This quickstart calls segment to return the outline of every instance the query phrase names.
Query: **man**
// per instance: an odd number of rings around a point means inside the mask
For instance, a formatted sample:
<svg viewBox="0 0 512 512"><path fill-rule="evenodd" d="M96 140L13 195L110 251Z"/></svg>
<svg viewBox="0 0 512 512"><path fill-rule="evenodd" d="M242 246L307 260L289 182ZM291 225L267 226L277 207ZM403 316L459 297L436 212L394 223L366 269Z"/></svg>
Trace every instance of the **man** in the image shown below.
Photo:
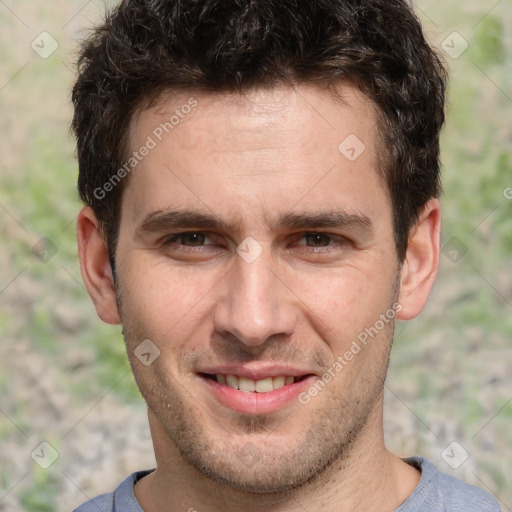
<svg viewBox="0 0 512 512"><path fill-rule="evenodd" d="M115 492L90 500L77 511L307 511L499 511L491 496L437 471L429 461L419 457L403 460L386 450L383 438L383 391L395 321L417 317L426 303L439 264L439 134L444 118L445 71L424 39L419 23L406 0L261 0L159 0L125 0L83 46L73 98L80 170L79 191L86 204L78 219L79 253L83 278L102 321L122 324L128 355L138 385L147 404L157 468L129 476Z"/></svg>

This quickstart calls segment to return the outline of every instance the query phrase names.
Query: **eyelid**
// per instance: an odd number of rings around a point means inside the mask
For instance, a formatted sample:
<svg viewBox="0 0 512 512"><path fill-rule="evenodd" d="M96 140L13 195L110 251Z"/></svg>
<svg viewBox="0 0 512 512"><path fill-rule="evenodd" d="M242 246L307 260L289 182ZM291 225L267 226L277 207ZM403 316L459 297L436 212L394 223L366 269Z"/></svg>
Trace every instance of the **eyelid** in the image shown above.
<svg viewBox="0 0 512 512"><path fill-rule="evenodd" d="M336 243L336 242L341 243L345 243L350 242L345 236L328 232L321 231L315 230L311 230L309 231L305 231L297 234L297 238L301 240L306 238L306 236L311 235L321 235L330 238L331 242ZM305 245L304 243L300 245ZM333 244L328 244L331 245Z"/></svg>
<svg viewBox="0 0 512 512"><path fill-rule="evenodd" d="M308 230L297 233L293 236L295 245L307 247L309 249L319 251L333 249L337 245L346 245L351 243L350 239L342 235L319 230ZM216 234L208 231L194 230L189 230L191 229L170 234L162 238L162 246L173 244L175 244L182 250L199 250L209 245L215 245L215 238ZM182 236L191 234L200 234L205 236L204 244L195 246L191 245L187 245L180 243L177 239ZM329 243L325 246L308 246L304 239L309 235L321 235L329 238ZM299 242L304 241L304 243Z"/></svg>
<svg viewBox="0 0 512 512"><path fill-rule="evenodd" d="M212 240L212 234L206 231L194 230L185 230L165 236L162 240L162 244L165 245L172 243L175 243L180 246L190 248L199 248L209 244L205 243L208 239ZM205 236L205 242L203 245L195 246L188 246L184 244L177 242L178 238L185 235L189 235L190 234L200 234Z"/></svg>
<svg viewBox="0 0 512 512"><path fill-rule="evenodd" d="M302 236L305 237L311 235L320 235L325 236L330 238L334 238L337 236L331 233L320 231L306 231L302 233Z"/></svg>

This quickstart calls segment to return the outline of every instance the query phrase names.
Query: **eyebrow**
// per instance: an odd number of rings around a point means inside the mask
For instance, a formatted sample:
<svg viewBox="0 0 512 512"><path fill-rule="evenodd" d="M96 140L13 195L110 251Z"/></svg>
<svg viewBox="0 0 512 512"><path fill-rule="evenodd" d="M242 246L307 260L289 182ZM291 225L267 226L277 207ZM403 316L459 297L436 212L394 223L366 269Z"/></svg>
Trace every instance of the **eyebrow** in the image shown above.
<svg viewBox="0 0 512 512"><path fill-rule="evenodd" d="M191 210L157 210L147 215L137 227L135 232L158 232L173 228L186 227L199 227L213 229L221 229L228 230L231 226L212 214L206 214Z"/></svg>
<svg viewBox="0 0 512 512"><path fill-rule="evenodd" d="M157 233L172 229L188 227L193 228L209 229L229 231L237 231L241 224L239 220L235 222L226 222L219 217L209 213L204 213L193 210L180 210L171 209L167 210L156 210L145 216L136 229L136 235L147 233ZM326 212L317 212L287 213L280 217L274 224L276 230L335 228L353 229L371 234L375 231L370 217L358 212L328 211Z"/></svg>
<svg viewBox="0 0 512 512"><path fill-rule="evenodd" d="M327 228L353 228L364 231L373 232L373 224L370 218L364 214L335 211L333 212L305 213L287 213L278 220L277 225L278 229L304 229Z"/></svg>

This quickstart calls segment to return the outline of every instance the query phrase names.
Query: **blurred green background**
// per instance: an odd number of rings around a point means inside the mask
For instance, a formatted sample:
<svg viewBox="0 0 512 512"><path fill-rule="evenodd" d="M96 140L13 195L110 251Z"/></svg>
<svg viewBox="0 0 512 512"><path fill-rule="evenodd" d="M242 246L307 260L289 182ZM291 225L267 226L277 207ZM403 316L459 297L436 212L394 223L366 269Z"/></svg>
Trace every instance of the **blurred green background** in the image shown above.
<svg viewBox="0 0 512 512"><path fill-rule="evenodd" d="M131 472L153 466L152 450L142 402L129 371L120 329L99 323L83 286L77 262L74 221L81 205L76 194L77 167L69 125L71 117L70 90L74 77L75 43L106 9L101 1L59 1L0 0L0 496L0 510L69 511L91 496L110 490ZM414 3L430 40L440 50L450 70L447 125L443 135L444 197L443 252L439 278L424 314L416 320L398 325L386 393L386 434L389 447L402 456L417 454L428 456L441 470L488 490L498 498L504 511L512 511L512 263L512 4L510 0L424 1ZM45 470L34 462L41 441L49 442L59 457ZM454 442L459 459L468 458L457 467L451 467L444 450Z"/></svg>

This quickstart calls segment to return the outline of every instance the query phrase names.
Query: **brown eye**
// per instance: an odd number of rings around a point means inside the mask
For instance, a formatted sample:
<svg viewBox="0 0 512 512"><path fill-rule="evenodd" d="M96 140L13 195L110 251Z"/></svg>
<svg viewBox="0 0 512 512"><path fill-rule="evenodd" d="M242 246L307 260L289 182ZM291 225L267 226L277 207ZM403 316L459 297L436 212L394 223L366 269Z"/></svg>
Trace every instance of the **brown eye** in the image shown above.
<svg viewBox="0 0 512 512"><path fill-rule="evenodd" d="M307 233L304 237L308 246L315 247L324 247L329 246L331 241L331 237L322 233Z"/></svg>
<svg viewBox="0 0 512 512"><path fill-rule="evenodd" d="M183 245L188 246L200 246L204 244L206 238L203 233L195 232L188 232L186 233L182 233L178 235L175 240Z"/></svg>

